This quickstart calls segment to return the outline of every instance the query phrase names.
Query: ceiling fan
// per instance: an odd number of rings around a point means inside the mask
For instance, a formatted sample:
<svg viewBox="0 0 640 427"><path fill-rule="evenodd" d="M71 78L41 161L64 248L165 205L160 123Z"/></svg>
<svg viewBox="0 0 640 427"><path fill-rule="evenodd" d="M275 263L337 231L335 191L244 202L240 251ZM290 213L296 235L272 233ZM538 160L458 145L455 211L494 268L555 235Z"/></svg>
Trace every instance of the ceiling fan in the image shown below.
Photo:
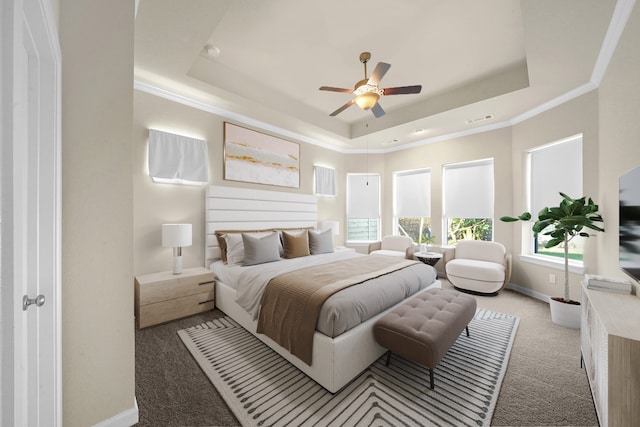
<svg viewBox="0 0 640 427"><path fill-rule="evenodd" d="M320 87L319 90L348 93L352 93L356 96L351 100L330 114L330 116L336 116L354 103L364 110L371 110L376 118L383 116L385 112L378 102L380 96L387 95L409 94L420 93L421 89L421 85L407 86L382 89L378 87L379 82L392 65L383 62L379 62L371 75L371 77L367 78L367 63L371 57L371 52L362 52L359 58L364 65L364 79L357 82L353 90L348 89L325 86Z"/></svg>

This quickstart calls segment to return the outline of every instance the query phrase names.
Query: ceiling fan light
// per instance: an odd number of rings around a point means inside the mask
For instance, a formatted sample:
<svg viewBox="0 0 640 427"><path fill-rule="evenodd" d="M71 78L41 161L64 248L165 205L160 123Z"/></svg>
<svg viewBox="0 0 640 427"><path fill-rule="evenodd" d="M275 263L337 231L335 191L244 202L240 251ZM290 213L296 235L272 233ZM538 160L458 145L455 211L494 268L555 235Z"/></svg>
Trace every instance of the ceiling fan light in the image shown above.
<svg viewBox="0 0 640 427"><path fill-rule="evenodd" d="M378 94L374 92L367 92L359 95L355 97L355 103L363 110L368 110L375 106L379 98Z"/></svg>

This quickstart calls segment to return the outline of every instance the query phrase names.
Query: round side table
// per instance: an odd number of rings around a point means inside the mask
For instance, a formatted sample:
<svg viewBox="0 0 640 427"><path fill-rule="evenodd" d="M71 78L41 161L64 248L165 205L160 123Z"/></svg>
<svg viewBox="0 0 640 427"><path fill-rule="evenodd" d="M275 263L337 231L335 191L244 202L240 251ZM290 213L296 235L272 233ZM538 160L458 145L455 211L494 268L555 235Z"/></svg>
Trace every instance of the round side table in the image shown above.
<svg viewBox="0 0 640 427"><path fill-rule="evenodd" d="M414 253L414 257L420 261L431 266L433 266L442 258L442 254L441 253L433 252L417 252L419 253Z"/></svg>

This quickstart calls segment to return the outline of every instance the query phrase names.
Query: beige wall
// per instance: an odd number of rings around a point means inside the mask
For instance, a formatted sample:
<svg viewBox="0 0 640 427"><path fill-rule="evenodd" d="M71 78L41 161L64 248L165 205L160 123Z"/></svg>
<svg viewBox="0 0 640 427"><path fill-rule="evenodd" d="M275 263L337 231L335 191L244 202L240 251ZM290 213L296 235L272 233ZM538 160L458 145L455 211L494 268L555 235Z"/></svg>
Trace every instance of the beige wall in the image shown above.
<svg viewBox="0 0 640 427"><path fill-rule="evenodd" d="M335 167L339 184L337 197L319 197L319 219L338 219L342 230L334 243L340 245L345 243L346 218L346 173L376 173L381 175L382 235L392 233L392 180L393 172L429 167L432 173L432 220L439 244L442 237L441 225L442 165L494 157L496 190L495 207L496 216L511 214L512 196L511 130L507 128L392 153L344 154L309 144L301 144L301 184L299 190L223 180L223 118L204 111L170 101L145 92L134 91L134 270L136 275L171 269L171 249L161 247L161 223L166 222L185 222L193 224L193 246L183 249L183 264L184 268L203 265L204 251L204 187L192 187L152 183L147 173L148 128L152 128L207 140L209 150L210 184L313 194L313 164ZM495 239L502 242L511 250L512 226L497 221L494 225ZM366 253L366 245L355 247L360 252Z"/></svg>
<svg viewBox="0 0 640 427"><path fill-rule="evenodd" d="M527 210L525 172L525 163L528 150L571 136L583 133L583 193L593 198L597 204L598 186L597 170L598 158L598 104L597 90L586 94L523 122L513 126L513 144L512 148L514 195L511 215L518 215ZM563 266L559 265L557 269L520 261L518 254L522 253L522 231L523 223L519 222L508 225L514 229L513 238L514 258L511 282L548 296L561 296L563 291ZM589 238L585 244L584 263L587 272L597 273L596 238ZM570 273L571 298L580 300L580 281L583 275ZM549 274L556 275L556 284L549 284Z"/></svg>
<svg viewBox="0 0 640 427"><path fill-rule="evenodd" d="M443 244L442 207L442 167L447 164L493 158L495 175L494 239L503 243L514 257L512 283L542 294L554 296L561 293L562 270L521 262L519 256L522 246L521 223L509 224L497 220L500 216L518 214L526 209L524 174L524 162L526 150L579 133L584 135L584 194L598 195L598 175L591 172L598 169L598 92L594 91L514 126L391 153L343 154L307 144L301 144L301 189L290 189L227 181L223 179L222 150L222 118L145 93L135 91L134 157L134 217L135 273L140 274L169 269L171 249L160 247L160 224L169 221L187 221L194 225L194 245L183 252L185 268L203 264L204 188L153 184L146 172L148 128L156 128L206 139L209 146L210 168L210 184L312 193L313 163L336 167L338 176L338 197L319 199L319 219L339 219L342 226L336 244L343 244L346 224L345 201L346 173L376 173L381 174L382 234L391 234L393 230L393 178L393 172L422 168L431 168L432 224L437 244ZM598 272L596 238L586 241L585 262L588 272ZM579 298L578 288L582 275L572 274L570 279L574 298ZM557 275L556 285L549 285L549 273ZM366 253L366 245L355 247L359 252Z"/></svg>
<svg viewBox="0 0 640 427"><path fill-rule="evenodd" d="M512 194L512 187L511 183L512 167L510 154L511 148L511 131L508 127L483 133L431 144L420 147L387 154L385 160L386 171L383 178L385 189L383 200L383 216L384 220L383 233L388 234L392 233L393 223L393 172L423 168L430 168L431 176L431 216L432 232L436 237L436 244L446 245L446 237L443 231L443 217L442 194L443 183L442 174L443 166L449 164L494 158L495 200L494 209L496 218L510 213ZM511 229L498 221L494 221L494 240L501 242L511 251Z"/></svg>
<svg viewBox="0 0 640 427"><path fill-rule="evenodd" d="M640 42L640 7L636 4L614 55L599 90L599 117L600 121L599 152L600 156L596 171L599 179L599 189L598 198L605 221L605 232L598 237L598 272L606 275L626 277L619 269L618 260L618 182L619 176L640 165Z"/></svg>
<svg viewBox="0 0 640 427"><path fill-rule="evenodd" d="M89 426L135 409L135 399L132 236L133 232L131 168L132 164L131 135L132 130L133 42L133 1L106 2L95 0L60 0L60 38L62 53L62 362L63 422L65 426Z"/></svg>
<svg viewBox="0 0 640 427"><path fill-rule="evenodd" d="M134 220L134 271L136 275L167 270L171 269L172 249L161 247L161 223L180 222L191 223L193 228L193 245L183 249L183 268L204 265L204 207L205 187L195 187L153 183L148 175L147 157L149 128L207 140L209 159L209 184L219 185L308 194L313 194L313 165L318 164L336 168L339 191L337 197L321 197L318 202L319 220L338 219L341 224L341 234L336 237L336 244L344 244L345 181L344 156L334 151L308 144L300 144L300 188L279 187L223 180L223 118L210 113L177 103L140 91L134 91L134 119L133 166L134 200L133 216Z"/></svg>

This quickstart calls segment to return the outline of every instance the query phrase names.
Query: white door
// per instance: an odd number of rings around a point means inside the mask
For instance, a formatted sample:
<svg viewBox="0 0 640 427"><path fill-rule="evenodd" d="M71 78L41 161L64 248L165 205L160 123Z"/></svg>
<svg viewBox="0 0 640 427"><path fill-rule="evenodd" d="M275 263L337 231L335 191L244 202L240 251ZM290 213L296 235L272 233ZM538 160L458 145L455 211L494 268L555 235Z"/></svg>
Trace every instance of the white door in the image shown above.
<svg viewBox="0 0 640 427"><path fill-rule="evenodd" d="M60 248L60 48L50 0L2 0L0 8L1 90L0 113L2 140L1 235L1 287L0 310L2 349L0 378L2 386L0 424L10 426L61 426Z"/></svg>

